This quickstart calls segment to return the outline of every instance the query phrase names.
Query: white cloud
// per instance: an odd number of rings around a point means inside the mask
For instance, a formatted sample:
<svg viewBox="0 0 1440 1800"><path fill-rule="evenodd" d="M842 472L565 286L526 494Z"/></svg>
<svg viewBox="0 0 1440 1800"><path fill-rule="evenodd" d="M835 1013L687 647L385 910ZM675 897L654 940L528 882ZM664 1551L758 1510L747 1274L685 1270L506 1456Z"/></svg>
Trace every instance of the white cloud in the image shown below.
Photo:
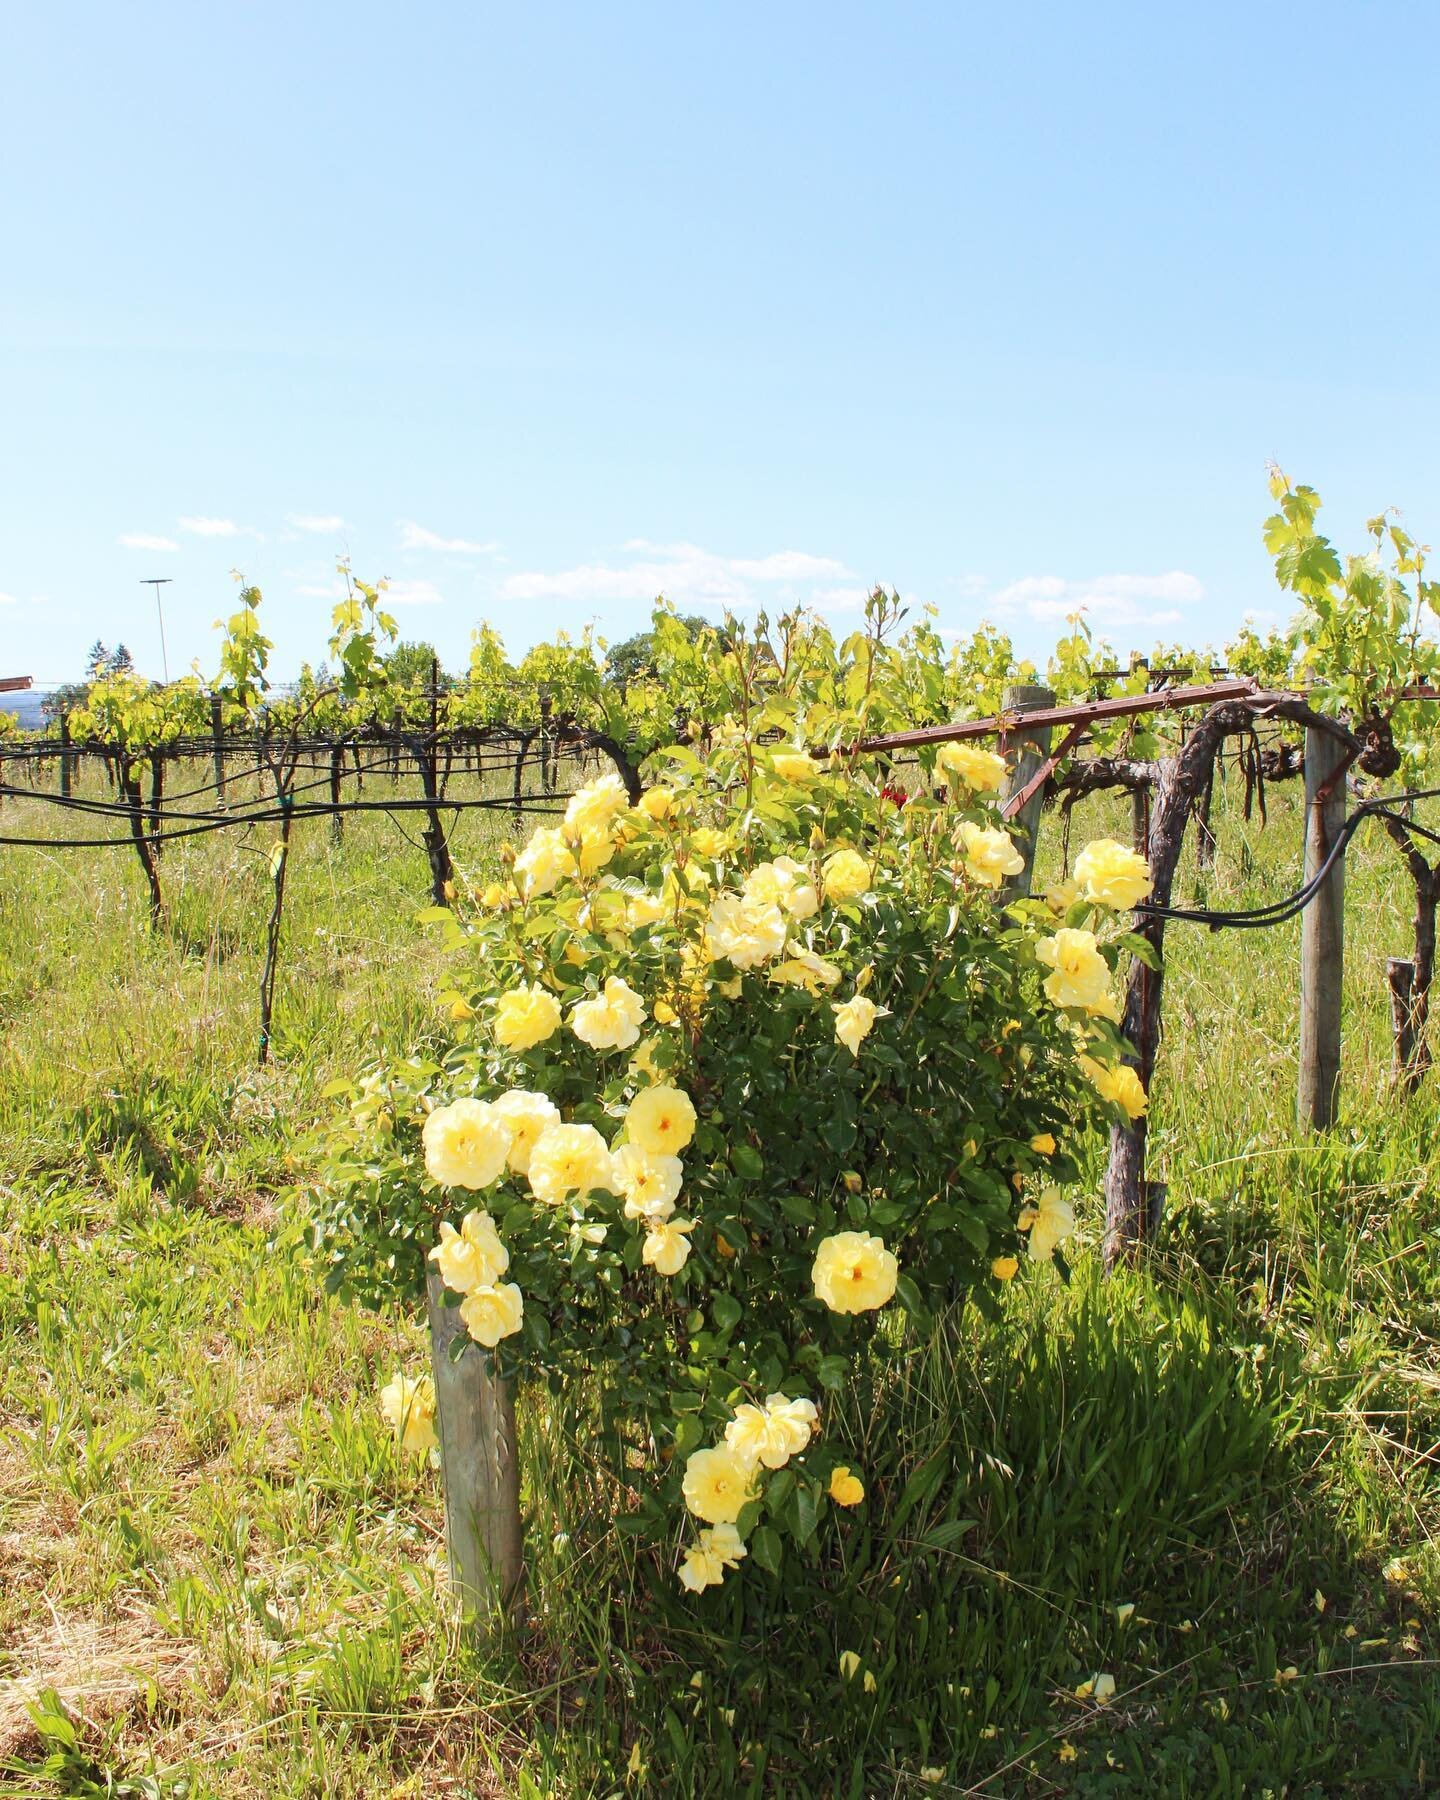
<svg viewBox="0 0 1440 1800"><path fill-rule="evenodd" d="M381 605L410 606L423 606L444 604L444 597L430 580L405 580L390 580L381 597Z"/></svg>
<svg viewBox="0 0 1440 1800"><path fill-rule="evenodd" d="M413 521L401 520L399 524L401 547L405 549L424 549L463 554L492 554L499 546L494 542L483 542L459 538L446 538L422 527Z"/></svg>
<svg viewBox="0 0 1440 1800"><path fill-rule="evenodd" d="M15 605L19 604L18 596L5 592L0 592L0 605Z"/></svg>
<svg viewBox="0 0 1440 1800"><path fill-rule="evenodd" d="M296 591L299 596L308 598L335 599L344 598L348 591L343 580L337 578L324 583L310 583L297 586Z"/></svg>
<svg viewBox="0 0 1440 1800"><path fill-rule="evenodd" d="M631 539L622 546L626 551L645 553L621 565L606 563L587 564L560 571L527 571L506 577L499 586L500 598L517 601L550 598L590 603L654 599L662 593L675 604L740 608L755 605L767 598L755 589L783 582L791 588L820 579L851 576L851 572L838 559L785 550L756 558L720 556L689 543L658 544L644 539ZM796 594L796 598L811 599L813 594Z"/></svg>
<svg viewBox="0 0 1440 1800"><path fill-rule="evenodd" d="M178 523L180 531L195 535L209 537L234 537L242 534L242 528L231 519L200 516L186 516L179 519Z"/></svg>
<svg viewBox="0 0 1440 1800"><path fill-rule="evenodd" d="M176 552L179 548L177 543L167 537L145 533L125 533L120 536L118 541L122 547L135 550L146 550L156 552Z"/></svg>
<svg viewBox="0 0 1440 1800"><path fill-rule="evenodd" d="M1035 621L1053 623L1083 610L1095 625L1107 626L1151 626L1176 623L1183 618L1183 609L1205 598L1205 587L1195 576L1174 569L1158 575L1115 574L1079 580L1049 576L1029 576L1013 581L990 596L988 605L1000 618L1021 614Z"/></svg>
<svg viewBox="0 0 1440 1800"><path fill-rule="evenodd" d="M324 535L338 533L345 528L346 521L339 515L293 515L287 515L287 523L296 530L303 532Z"/></svg>
<svg viewBox="0 0 1440 1800"><path fill-rule="evenodd" d="M808 597L808 604L823 611L848 611L862 609L871 591L863 586L837 586L813 589Z"/></svg>

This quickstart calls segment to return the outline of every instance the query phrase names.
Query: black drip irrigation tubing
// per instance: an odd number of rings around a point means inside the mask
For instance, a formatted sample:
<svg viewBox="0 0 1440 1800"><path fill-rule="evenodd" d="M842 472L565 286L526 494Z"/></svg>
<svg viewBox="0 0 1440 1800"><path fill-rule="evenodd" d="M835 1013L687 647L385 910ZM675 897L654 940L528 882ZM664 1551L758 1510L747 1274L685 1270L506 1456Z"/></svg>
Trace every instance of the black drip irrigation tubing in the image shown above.
<svg viewBox="0 0 1440 1800"><path fill-rule="evenodd" d="M1141 916L1205 925L1212 931L1227 929L1259 929L1281 924L1299 915L1320 890L1337 863L1342 859L1357 829L1370 818L1389 818L1400 824L1407 833L1440 846L1440 833L1416 823L1397 808L1413 801L1440 797L1440 787L1364 800L1347 816L1323 862L1304 886L1291 895L1261 907L1224 911L1208 908L1176 908L1141 902L1135 910Z"/></svg>
<svg viewBox="0 0 1440 1800"><path fill-rule="evenodd" d="M291 819L325 817L375 811L391 814L412 811L514 810L513 796L474 799L447 798L438 802L422 799L357 800L336 804L316 802L277 806L215 816L179 828L144 832L146 843L162 843L217 831L281 820L288 815ZM109 837L82 839L56 839L0 835L0 846L59 849L134 847L134 837ZM559 814L564 812L568 796L551 801L524 795L524 811ZM133 816L133 808L117 807L124 816Z"/></svg>

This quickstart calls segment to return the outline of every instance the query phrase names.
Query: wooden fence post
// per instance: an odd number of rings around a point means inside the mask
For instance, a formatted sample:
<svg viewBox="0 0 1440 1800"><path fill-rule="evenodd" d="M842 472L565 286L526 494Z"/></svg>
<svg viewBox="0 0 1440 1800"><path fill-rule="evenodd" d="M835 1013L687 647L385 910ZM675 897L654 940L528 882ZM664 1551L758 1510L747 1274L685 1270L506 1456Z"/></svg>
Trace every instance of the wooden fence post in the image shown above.
<svg viewBox="0 0 1440 1800"><path fill-rule="evenodd" d="M1344 864L1340 858L1302 914L1298 1108L1300 1122L1319 1130L1332 1125L1337 1109L1341 1060ZM1307 727L1305 747L1305 837L1304 878L1307 883L1315 876L1338 837L1346 816L1345 770L1351 758L1341 737L1316 727Z"/></svg>
<svg viewBox="0 0 1440 1800"><path fill-rule="evenodd" d="M213 694L210 698L210 711L214 784L217 798L223 800L225 796L224 738L221 695Z"/></svg>
<svg viewBox="0 0 1440 1800"><path fill-rule="evenodd" d="M481 1625L520 1624L524 1616L524 1561L519 1492L519 1463L512 1382L499 1379L486 1352L471 1342L456 1356L451 1347L465 1336L458 1308L443 1305L444 1284L433 1268L427 1277L427 1302L445 1497L446 1534L452 1584L463 1615Z"/></svg>
<svg viewBox="0 0 1440 1800"><path fill-rule="evenodd" d="M72 793L72 759L71 740L68 717L62 716L59 727L60 747L60 774L59 791L62 798L69 799Z"/></svg>
<svg viewBox="0 0 1440 1800"><path fill-rule="evenodd" d="M1390 995L1394 1050L1394 1078L1397 1085L1409 1083L1416 1057L1417 1028L1414 1000L1415 962L1409 959L1387 958L1387 984Z"/></svg>
<svg viewBox="0 0 1440 1800"><path fill-rule="evenodd" d="M1024 868L1004 883L999 896L1001 906L1030 894L1043 798L1043 784L1010 821L1011 830L1020 834L1017 849L1024 859ZM999 791L1002 806L1023 789L1042 764L1051 744L1051 727L1027 730L1022 726L1006 736L1021 748ZM1051 689L1035 685L1012 685L1003 691L1002 712L1021 714L1055 706L1057 697Z"/></svg>

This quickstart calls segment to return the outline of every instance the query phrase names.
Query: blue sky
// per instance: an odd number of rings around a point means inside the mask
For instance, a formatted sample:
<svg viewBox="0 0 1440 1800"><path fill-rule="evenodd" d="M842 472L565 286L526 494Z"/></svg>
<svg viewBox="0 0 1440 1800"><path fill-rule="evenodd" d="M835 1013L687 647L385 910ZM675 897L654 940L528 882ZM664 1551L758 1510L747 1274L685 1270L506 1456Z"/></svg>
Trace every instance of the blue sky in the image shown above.
<svg viewBox="0 0 1440 1800"><path fill-rule="evenodd" d="M336 555L391 581L402 628L461 662L474 622L488 617L514 646L591 621L613 638L642 625L658 588L687 609L813 601L844 625L868 583L894 584L956 632L995 618L1034 652L1077 601L1118 644L1223 640L1247 612L1282 614L1259 540L1269 457L1321 488L1336 537L1357 547L1365 516L1394 503L1421 536L1440 528L1436 416L1436 148L1428 101L1440 40L1434 5L957 5L580 6L162 5L9 8L0 92L0 672L72 677L93 637L124 638L159 673L149 576L165 575L170 669L214 664L213 620L233 601L232 568L261 583L283 673L322 651Z"/></svg>

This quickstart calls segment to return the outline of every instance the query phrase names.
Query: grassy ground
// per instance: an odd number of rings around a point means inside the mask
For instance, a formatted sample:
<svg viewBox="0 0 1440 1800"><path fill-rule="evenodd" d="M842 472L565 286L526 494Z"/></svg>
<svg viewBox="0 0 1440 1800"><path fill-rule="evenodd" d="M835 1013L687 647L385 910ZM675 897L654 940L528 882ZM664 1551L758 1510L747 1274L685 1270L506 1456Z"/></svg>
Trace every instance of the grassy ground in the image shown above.
<svg viewBox="0 0 1440 1800"><path fill-rule="evenodd" d="M1375 834L1351 858L1344 1124L1322 1142L1299 1141L1293 1123L1296 928L1218 936L1172 927L1165 1060L1153 1110L1155 1171L1170 1183L1167 1231L1148 1269L1103 1283L1084 1249L1072 1284L1017 1282L997 1323L958 1319L834 1423L861 1444L873 1498L847 1568L820 1572L827 1602L794 1612L760 1592L745 1616L712 1595L705 1633L609 1531L599 1480L558 1418L531 1405L525 1446L538 1619L529 1641L481 1655L456 1642L446 1600L437 1476L399 1459L373 1398L397 1365L419 1371L424 1347L413 1321L369 1318L323 1301L293 1250L293 1201L326 1079L352 1066L374 1033L416 1035L434 1019L432 953L413 916L427 898L424 856L375 815L334 846L320 824L299 829L272 1067L252 1067L268 847L213 837L166 853L172 931L152 936L130 853L0 851L0 1793L156 1795L1049 1795L1427 1794L1440 1758L1435 1455L1440 1443L1435 1092L1402 1105L1388 1090L1383 958L1404 948L1409 901L1393 850ZM1299 841L1292 794L1276 798L1267 832L1221 815L1222 860L1204 890L1219 903L1274 896L1292 886ZM508 818L470 815L456 845L466 870L482 873ZM1098 801L1076 819L1076 842L1119 819ZM851 1648L875 1681L842 1680L837 1661ZM1107 1706L1076 1690L1101 1673L1116 1683ZM6 801L0 826L42 817Z"/></svg>

